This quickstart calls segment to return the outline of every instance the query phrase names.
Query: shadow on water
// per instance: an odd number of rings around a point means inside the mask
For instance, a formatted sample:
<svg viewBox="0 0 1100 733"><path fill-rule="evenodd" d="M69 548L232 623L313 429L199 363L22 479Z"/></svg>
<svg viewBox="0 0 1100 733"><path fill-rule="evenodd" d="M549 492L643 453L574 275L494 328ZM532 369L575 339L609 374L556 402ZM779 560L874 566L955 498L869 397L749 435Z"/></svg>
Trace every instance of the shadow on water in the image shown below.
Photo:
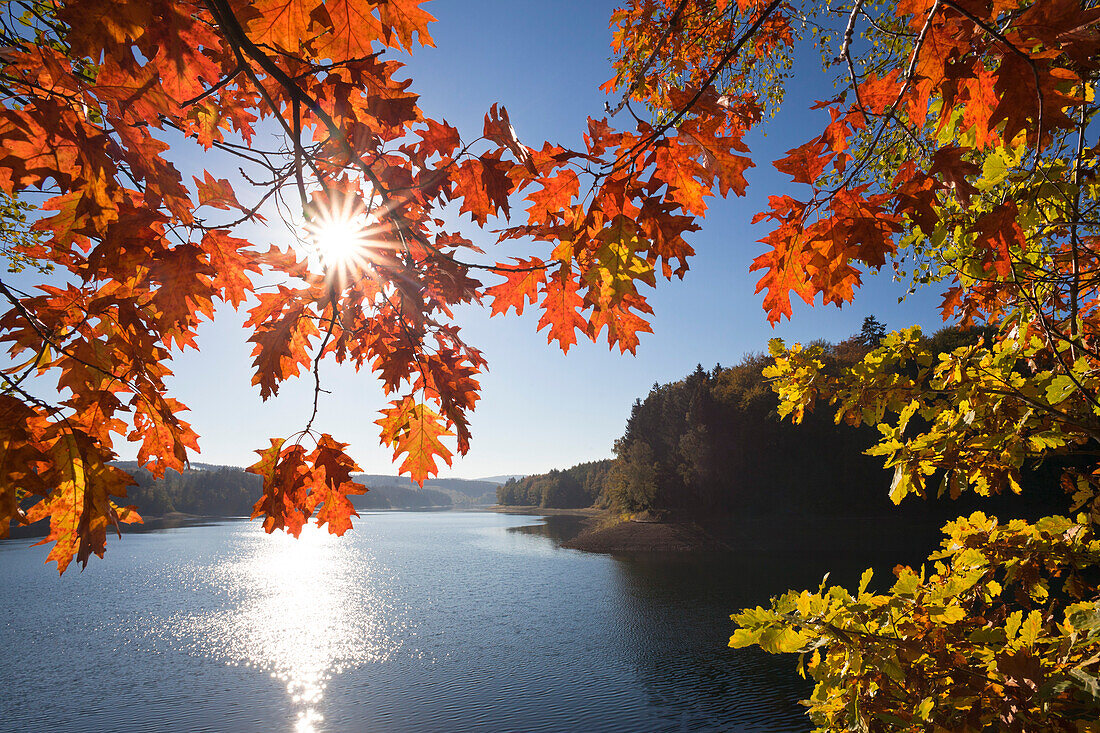
<svg viewBox="0 0 1100 733"><path fill-rule="evenodd" d="M770 576L775 570L740 561L733 554L709 554L686 556L647 556L619 557L615 562L619 623L647 697L647 703L668 730L705 730L722 720L725 730L766 731L803 731L808 726L798 702L811 692L812 686L794 674L795 658L771 656L757 650L732 650L726 645L734 626L728 614L753 601L761 580Z"/></svg>
<svg viewBox="0 0 1100 733"><path fill-rule="evenodd" d="M589 517L577 515L553 515L540 517L538 523L513 527L509 527L508 531L513 533L538 536L552 540L555 544L559 545L576 537L583 529Z"/></svg>
<svg viewBox="0 0 1100 733"><path fill-rule="evenodd" d="M720 552L615 554L612 573L616 639L609 640L633 666L656 730L716 730L745 731L805 731L809 725L799 701L812 693L812 681L800 679L795 671L797 661L793 655L769 655L758 649L731 650L726 644L735 627L728 615L741 609L768 604L768 599L789 589L816 588L828 572L830 584L854 585L867 567L875 569L875 586L886 588L893 582L891 570L897 564L919 565L939 544L939 521L914 522L897 518L818 517L814 518L769 517L735 520L723 532L734 551ZM512 532L544 537L559 544L572 538L584 527L585 517L549 516L532 525L508 528Z"/></svg>

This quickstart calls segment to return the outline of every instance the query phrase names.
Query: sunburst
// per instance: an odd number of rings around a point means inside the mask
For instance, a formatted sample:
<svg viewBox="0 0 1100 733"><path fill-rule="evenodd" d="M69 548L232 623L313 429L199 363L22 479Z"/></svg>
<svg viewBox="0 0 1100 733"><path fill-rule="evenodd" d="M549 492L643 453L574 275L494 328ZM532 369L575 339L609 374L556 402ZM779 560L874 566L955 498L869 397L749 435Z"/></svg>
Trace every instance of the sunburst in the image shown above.
<svg viewBox="0 0 1100 733"><path fill-rule="evenodd" d="M371 237L377 228L360 200L354 197L343 197L329 205L318 207L306 228L307 240L311 247L311 258L327 279L343 286L372 271L378 252L388 245Z"/></svg>

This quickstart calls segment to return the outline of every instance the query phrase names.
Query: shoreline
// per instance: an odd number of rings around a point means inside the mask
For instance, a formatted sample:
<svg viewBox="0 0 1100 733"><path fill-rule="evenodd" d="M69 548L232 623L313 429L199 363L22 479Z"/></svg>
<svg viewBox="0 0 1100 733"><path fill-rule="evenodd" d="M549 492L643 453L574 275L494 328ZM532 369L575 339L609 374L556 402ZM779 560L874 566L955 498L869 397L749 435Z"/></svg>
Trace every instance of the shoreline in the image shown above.
<svg viewBox="0 0 1100 733"><path fill-rule="evenodd" d="M578 516L594 518L607 514L605 510L592 507L567 509L553 508L543 508L533 505L514 506L496 504L479 508L485 511L496 513L516 515L545 516Z"/></svg>
<svg viewBox="0 0 1100 733"><path fill-rule="evenodd" d="M838 552L857 552L871 548L919 563L941 542L944 520L936 518L910 518L901 513L893 515L773 515L716 517L706 526L696 521L676 519L656 520L648 514L629 516L590 507L582 509L551 509L532 506L498 506L488 510L506 514L550 517L573 516L579 519L577 528L555 542L561 547L597 554L664 554L674 556L692 553L733 553L758 552L799 555Z"/></svg>
<svg viewBox="0 0 1100 733"><path fill-rule="evenodd" d="M513 515L546 516L574 516L582 518L580 530L575 536L560 542L561 547L597 554L721 552L734 551L731 546L704 530L692 521L657 521L647 516L627 517L594 507L570 509L543 508L536 506L516 506L494 505L489 511Z"/></svg>
<svg viewBox="0 0 1100 733"><path fill-rule="evenodd" d="M647 519L642 520L605 514L602 521L589 521L577 536L562 543L562 547L598 554L642 553L678 554L697 552L724 552L733 551L730 546L704 530L693 522L681 521L655 521Z"/></svg>

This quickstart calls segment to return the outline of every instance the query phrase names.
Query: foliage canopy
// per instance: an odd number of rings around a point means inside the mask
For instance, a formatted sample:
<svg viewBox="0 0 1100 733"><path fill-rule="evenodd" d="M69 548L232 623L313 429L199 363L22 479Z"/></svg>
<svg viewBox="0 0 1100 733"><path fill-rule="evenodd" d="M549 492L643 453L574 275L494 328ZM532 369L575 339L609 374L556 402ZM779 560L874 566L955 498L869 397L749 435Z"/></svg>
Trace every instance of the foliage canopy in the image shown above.
<svg viewBox="0 0 1100 733"><path fill-rule="evenodd" d="M890 496L1016 491L1024 463L1062 452L1085 458L1062 479L1081 515L1024 525L974 515L953 525L931 572L902 569L888 595L827 589L777 599L771 608L743 612L733 644L812 654L806 668L819 680L809 712L822 729L1076 729L1083 710L1096 718L1099 608L1093 528L1100 515L1100 472L1093 461L1100 431L1100 326L1096 99L1100 12L1094 0L855 0L838 6L770 0L631 0L613 16L615 77L605 86L634 117L625 127L590 118L582 150L522 144L504 108L493 105L476 139L425 115L392 53L431 43L423 0L70 0L8 0L0 17L0 191L11 201L41 199L33 236L3 242L8 257L56 269L54 277L30 293L1 283L0 338L13 358L0 394L0 527L49 518L58 568L103 552L107 529L137 514L114 503L133 479L111 463L117 440L138 441L138 458L155 473L182 468L198 439L165 389L171 355L194 345L196 327L219 303L248 308L256 385L265 399L327 358L372 369L393 399L378 420L381 438L417 482L466 449L484 359L450 320L455 305L486 301L494 314L536 306L549 339L566 351L582 335L633 352L651 311L638 286L684 274L707 196L745 192L746 132L779 104L799 46L817 42L840 90L815 106L829 116L820 131L774 164L806 193L774 195L756 220L771 228L754 263L769 320L791 316L791 296L839 305L851 301L865 271L889 266L914 286L944 287L943 317L998 326L992 340L933 355L914 330L889 334L852 369L829 374L815 349L774 343L771 370L784 412L797 420L818 403L832 403L838 420L876 425L883 437L873 451L896 470ZM312 516L338 534L350 527L353 462L337 439L313 429L315 410L299 434L274 439L251 470L263 476L264 496L254 510L268 528L297 532ZM258 220L268 199L306 230L304 249L263 249L233 233L238 224ZM235 183L210 173L187 182L165 157L169 141L236 156L245 174ZM317 230L348 214L366 222L355 257L308 266ZM443 228L448 205L519 250L486 262L475 243ZM56 379L59 400L33 394L31 374ZM255 134L262 124L282 132L279 144L264 146ZM271 273L285 279L278 287L259 286Z"/></svg>
<svg viewBox="0 0 1100 733"><path fill-rule="evenodd" d="M943 550L931 556L931 569L900 568L888 594L869 593L870 574L855 594L836 587L785 595L766 608L742 611L731 644L809 655L803 668L818 681L808 709L820 730L1079 730L1100 713L1096 523L1100 518L1100 473L1095 460L1100 424L1100 302L1097 287L1100 222L1095 88L1100 64L1100 7L1086 0L908 0L898 3L854 2L836 6L638 0L619 13L619 86L628 88L660 116L677 115L676 90L722 80L727 98L773 89L788 67L758 53L732 60L727 39L762 15L784 29L782 49L814 37L822 48L826 68L835 70L838 94L815 105L829 114L820 132L775 163L806 195L776 195L756 220L772 227L754 264L770 320L791 316L791 296L840 305L851 300L864 271L889 265L915 288L935 283L944 289L943 318L997 326L991 339L936 353L916 328L874 337L875 347L850 369L827 370L820 347L772 343L768 375L780 397L780 412L798 421L820 403L832 404L836 421L876 426L882 438L870 451L895 470L889 497L1019 492L1022 469L1059 453L1074 456L1063 476L1076 518L1052 517L1030 524L975 515L946 526Z"/></svg>
<svg viewBox="0 0 1100 733"><path fill-rule="evenodd" d="M118 440L137 441L139 461L155 474L183 468L199 437L180 416L186 408L164 390L172 355L195 345L196 327L221 303L247 310L256 386L264 399L275 396L284 379L314 373L325 358L372 370L392 400L376 422L404 472L420 483L469 446L468 413L476 404L484 358L451 320L455 305L484 301L494 314L536 306L549 340L567 351L580 335L634 352L651 310L637 288L685 273L692 250L686 241L712 192L744 192L742 135L761 115L752 97L720 104L714 95L673 125L636 122L618 130L605 119L588 121L583 150L521 144L504 108L494 105L473 138L424 115L395 55L432 43L422 0L205 0L201 2L12 0L0 16L0 192L40 206L32 237L4 242L5 254L56 268L55 276L30 293L4 282L0 337L12 357L0 394L0 534L11 524L50 518L51 558L60 568L103 552L108 528L139 518L114 503L133 479L111 463ZM251 470L264 478L264 496L254 509L267 528L297 532L312 516L338 534L350 527L353 463L338 440L313 428L316 408L299 434L273 438ZM300 248L261 248L234 233L240 225L261 221L269 200L302 237ZM242 171L234 182L207 172L186 182L168 158L191 148L233 156ZM482 226L502 224L497 237L508 255L489 260L471 240L444 228L444 206ZM350 255L336 260L315 249L324 232L359 221ZM56 379L59 399L34 392L49 378ZM274 145L261 142L272 129L281 134Z"/></svg>

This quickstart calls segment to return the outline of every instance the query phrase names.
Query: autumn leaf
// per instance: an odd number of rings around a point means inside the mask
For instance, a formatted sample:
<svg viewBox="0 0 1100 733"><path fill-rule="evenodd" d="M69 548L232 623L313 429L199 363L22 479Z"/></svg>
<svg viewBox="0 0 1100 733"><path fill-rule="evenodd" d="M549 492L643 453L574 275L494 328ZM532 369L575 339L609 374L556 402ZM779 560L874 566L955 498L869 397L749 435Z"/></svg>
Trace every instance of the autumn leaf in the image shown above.
<svg viewBox="0 0 1100 733"><path fill-rule="evenodd" d="M329 434L322 434L318 439L317 446L310 459L317 471L323 472L322 489L316 498L321 503L317 515L317 526L328 524L329 532L341 536L351 527L351 516L359 516L347 496L365 493L367 488L351 480L351 473L362 470L344 451L348 444L336 442Z"/></svg>
<svg viewBox="0 0 1100 733"><path fill-rule="evenodd" d="M233 187L227 179L216 179L208 171L204 171L203 181L194 176L200 205L208 205L216 208L228 210L230 209L245 210L237 200Z"/></svg>
<svg viewBox="0 0 1100 733"><path fill-rule="evenodd" d="M406 456L401 465L400 472L409 474L413 481L422 486L425 480L438 472L436 457L440 458L450 465L452 453L439 439L453 434L443 426L441 416L433 411L425 404L416 402L409 396L402 400L391 402L392 407L381 410L383 417L374 422L382 427L382 442L393 446L395 462L402 454Z"/></svg>
<svg viewBox="0 0 1100 733"><path fill-rule="evenodd" d="M500 160L498 154L486 154L477 159L467 160L460 165L456 174L457 192L462 198L460 213L470 213L475 222L484 226L490 216L494 216L502 210L507 217L510 211L508 196L512 186L507 174L510 165Z"/></svg>
<svg viewBox="0 0 1100 733"><path fill-rule="evenodd" d="M597 301L604 307L615 307L626 296L637 292L635 282L640 281L654 287L655 281L652 266L637 253L646 249L646 243L638 237L637 226L625 217L619 216L599 233L600 246L595 253L596 265L585 272L583 278L598 291Z"/></svg>
<svg viewBox="0 0 1100 733"><path fill-rule="evenodd" d="M502 106L494 104L486 115L483 128L483 136L487 139L497 143L509 149L520 163L524 165L532 175L538 175L538 171L533 163L530 151L520 143L515 130L511 124L507 110Z"/></svg>
<svg viewBox="0 0 1100 733"><path fill-rule="evenodd" d="M543 289L543 298L540 305L542 312L538 325L538 330L548 327L548 344L556 340L563 352L568 353L569 347L576 343L575 331L580 329L583 333L587 328L587 324L578 312L583 306L583 301L578 292L578 287L570 272L563 266L549 276Z"/></svg>
<svg viewBox="0 0 1100 733"><path fill-rule="evenodd" d="M318 58L327 58L334 62L340 62L352 59L363 58L371 55L373 41L382 39L384 34L384 26L374 12L378 4L367 0L327 0L313 10L311 17L329 31L315 39L312 44L314 52Z"/></svg>
<svg viewBox="0 0 1100 733"><path fill-rule="evenodd" d="M826 165L832 157L832 153L826 153L826 143L818 138L788 151L786 157L774 162L775 168L781 172L791 176L795 183L813 184L821 175Z"/></svg>
<svg viewBox="0 0 1100 733"><path fill-rule="evenodd" d="M427 24L437 20L420 7L427 0L387 0L379 5L379 11L384 27L384 36L389 44L401 46L408 51L412 51L414 33L420 45L434 47L434 43L427 31ZM398 44L392 43L395 38Z"/></svg>
<svg viewBox="0 0 1100 733"><path fill-rule="evenodd" d="M505 276L506 282L487 288L485 292L488 297L492 298L491 315L505 314L513 307L518 315L522 315L525 303L536 303L540 287L546 282L544 262L536 257L526 260L517 259L514 267L498 265L498 273Z"/></svg>
<svg viewBox="0 0 1100 733"><path fill-rule="evenodd" d="M251 39L257 43L270 45L292 53L298 50L310 37L309 29L313 22L311 17L321 0L257 0L252 6L254 16L247 26Z"/></svg>

